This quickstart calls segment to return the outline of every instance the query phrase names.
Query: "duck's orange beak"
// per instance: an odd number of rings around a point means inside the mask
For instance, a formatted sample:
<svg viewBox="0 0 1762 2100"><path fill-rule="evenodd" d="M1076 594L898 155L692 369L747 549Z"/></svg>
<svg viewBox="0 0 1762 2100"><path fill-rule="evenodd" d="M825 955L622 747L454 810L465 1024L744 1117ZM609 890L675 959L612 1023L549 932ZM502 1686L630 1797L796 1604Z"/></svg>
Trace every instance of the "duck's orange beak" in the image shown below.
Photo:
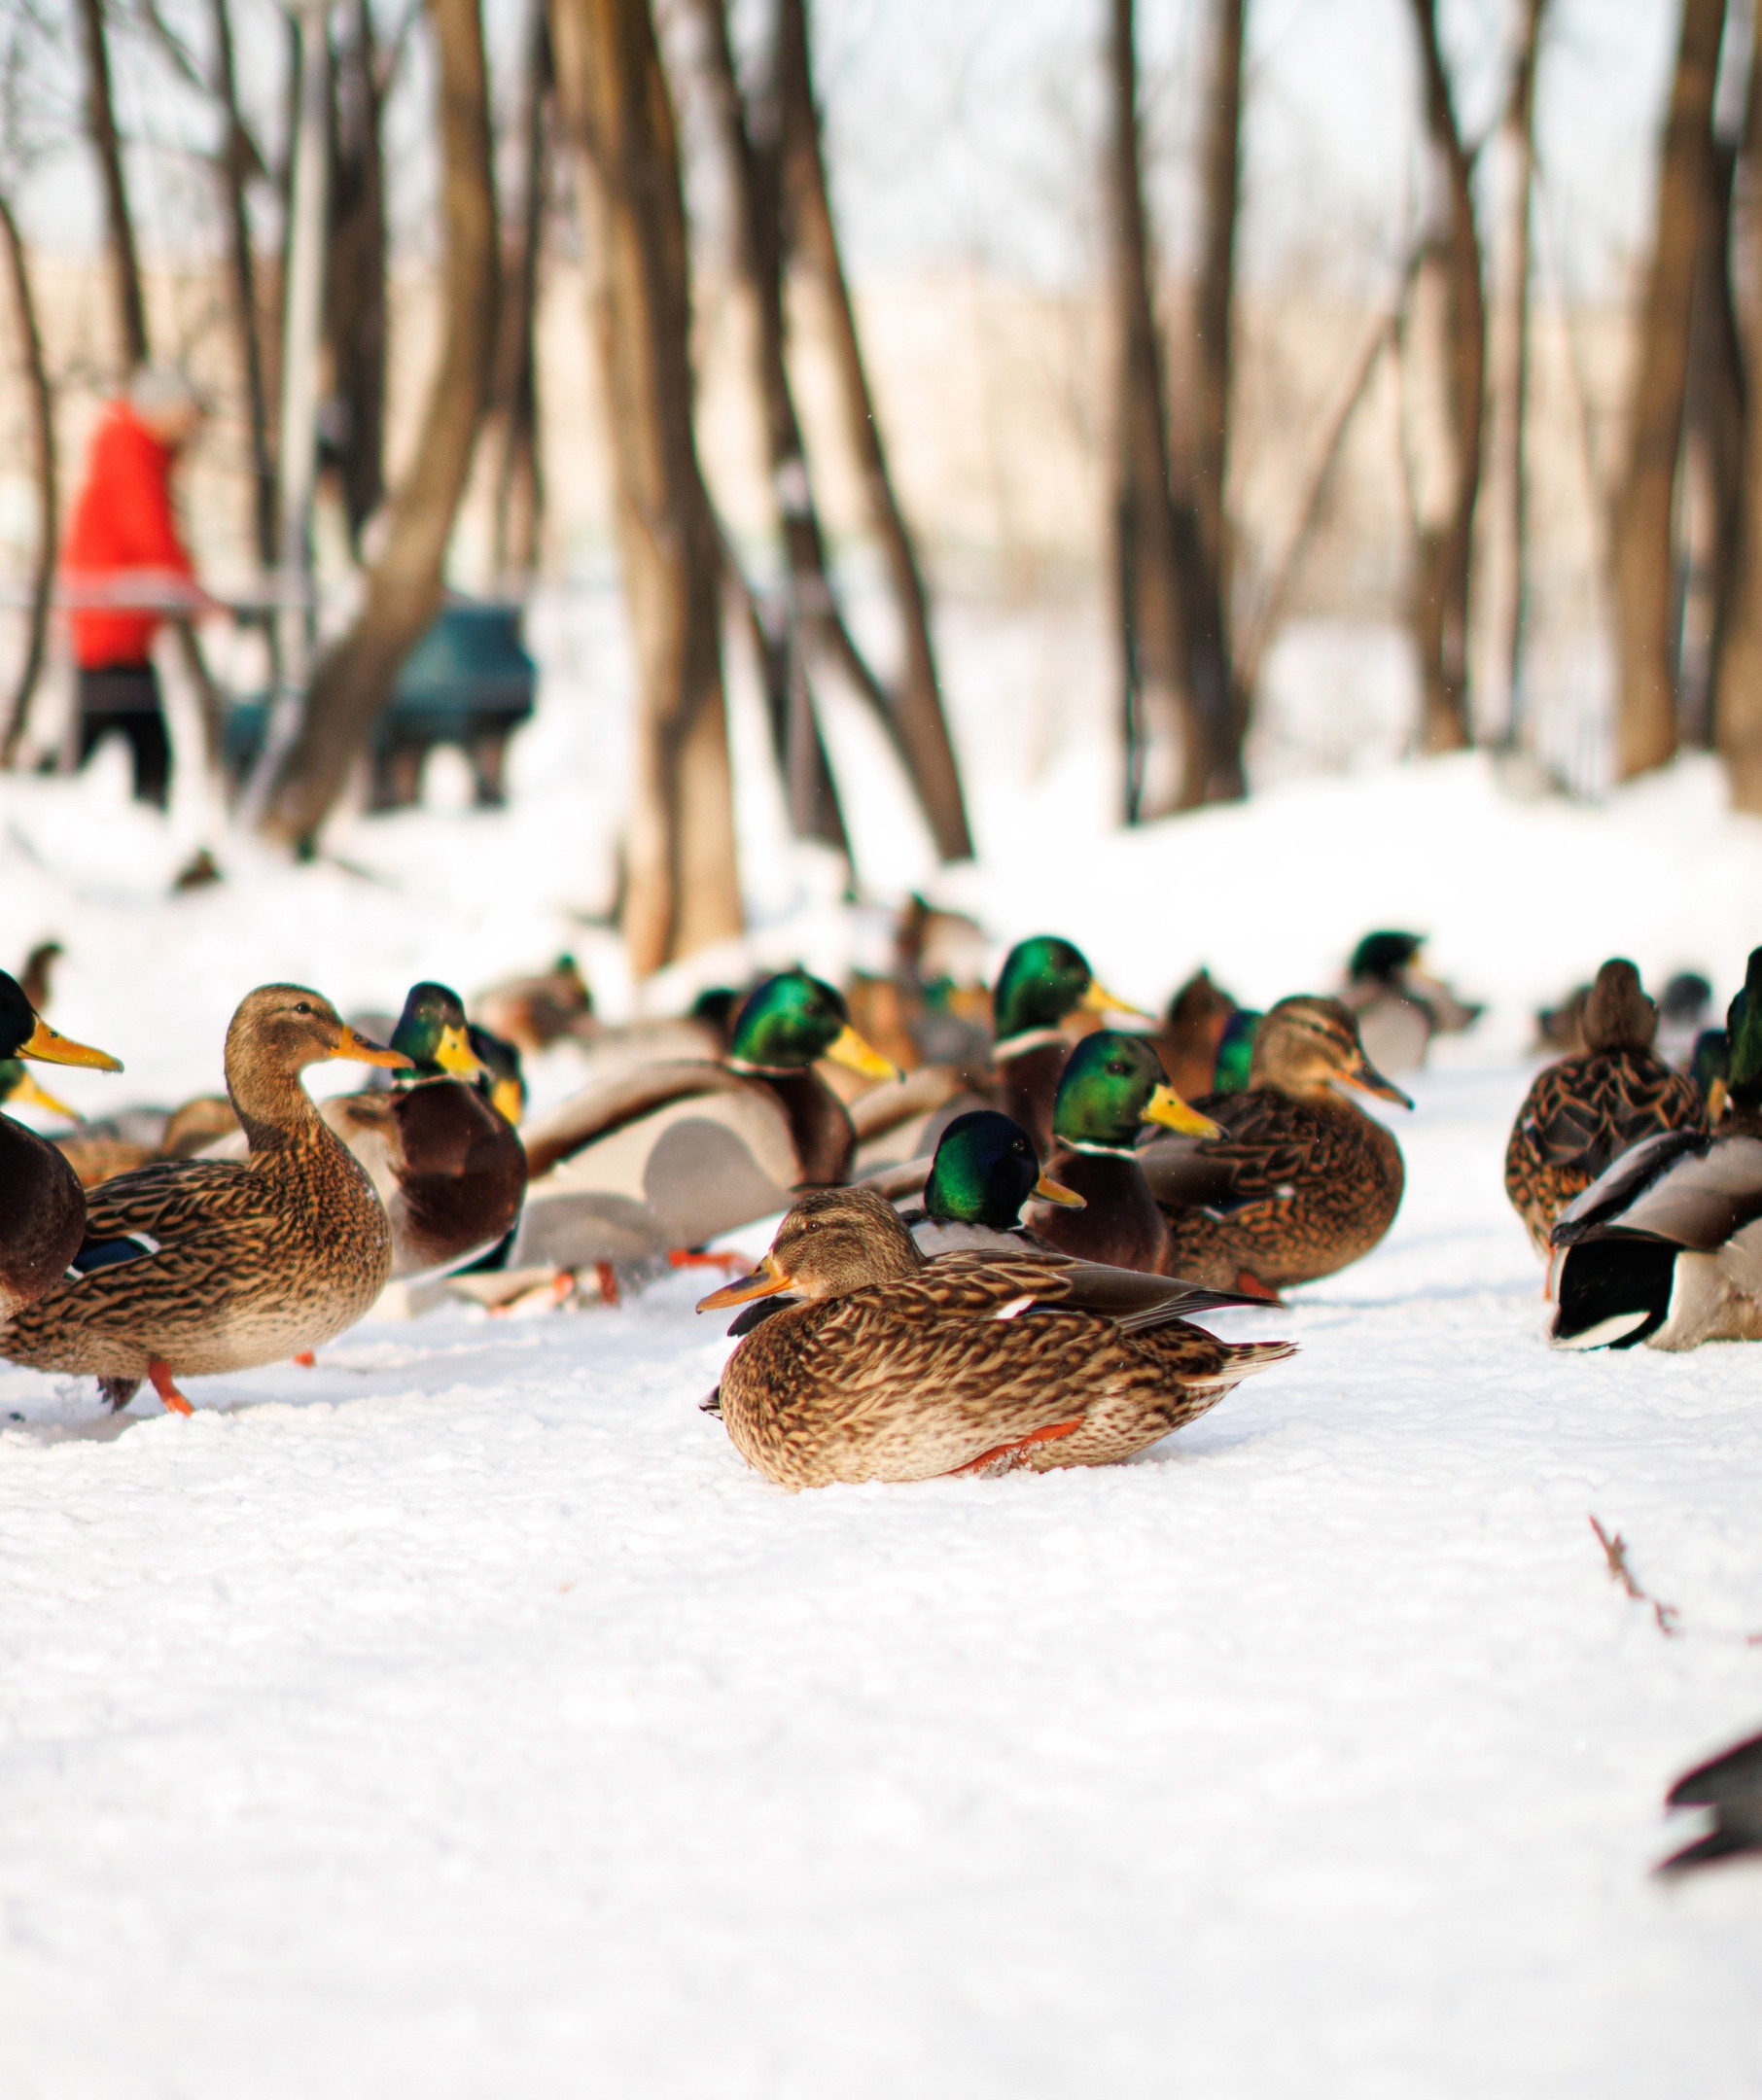
<svg viewBox="0 0 1762 2100"><path fill-rule="evenodd" d="M767 1253L756 1271L722 1287L708 1295L698 1303L696 1310L700 1312L728 1308L753 1300L788 1292L795 1288L794 1280L778 1264L772 1254Z"/></svg>
<svg viewBox="0 0 1762 2100"><path fill-rule="evenodd" d="M34 1106L77 1123L84 1120L77 1111L61 1102L41 1086L29 1072L21 1070L19 1078L5 1097L7 1103Z"/></svg>
<svg viewBox="0 0 1762 2100"><path fill-rule="evenodd" d="M370 1041L345 1025L342 1029L338 1045L329 1054L331 1059L363 1063L397 1069L413 1068L413 1061L404 1054Z"/></svg>
<svg viewBox="0 0 1762 2100"><path fill-rule="evenodd" d="M1086 1199L1042 1173L1037 1181L1032 1192L1034 1198L1063 1207L1074 1208L1086 1208Z"/></svg>
<svg viewBox="0 0 1762 2100"><path fill-rule="evenodd" d="M109 1054L63 1036L41 1018L37 1016L33 1032L18 1052L18 1056L69 1066L119 1071L123 1069L123 1063Z"/></svg>
<svg viewBox="0 0 1762 2100"><path fill-rule="evenodd" d="M1414 1106L1412 1099L1376 1069L1360 1050L1355 1059L1341 1066L1337 1076L1348 1084L1367 1093L1392 1102L1409 1110Z"/></svg>

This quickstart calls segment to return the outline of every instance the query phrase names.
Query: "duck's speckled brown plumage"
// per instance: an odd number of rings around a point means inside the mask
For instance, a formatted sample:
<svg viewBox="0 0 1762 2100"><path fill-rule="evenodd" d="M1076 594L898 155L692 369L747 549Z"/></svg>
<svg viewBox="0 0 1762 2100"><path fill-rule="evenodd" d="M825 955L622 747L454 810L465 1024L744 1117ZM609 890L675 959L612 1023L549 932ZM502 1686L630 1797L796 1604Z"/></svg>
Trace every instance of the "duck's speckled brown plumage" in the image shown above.
<svg viewBox="0 0 1762 2100"><path fill-rule="evenodd" d="M1383 1239L1396 1214L1404 1188L1403 1159L1393 1135L1334 1090L1344 1080L1404 1103L1406 1099L1365 1061L1352 1014L1337 999L1304 997L1279 1001L1260 1026L1248 1091L1203 1098L1192 1105L1224 1128L1218 1140L1156 1139L1140 1154L1152 1193L1170 1215L1173 1274L1220 1289L1254 1278L1272 1290L1333 1274L1368 1252Z"/></svg>
<svg viewBox="0 0 1762 2100"><path fill-rule="evenodd" d="M0 1323L5 1321L51 1290L79 1249L84 1232L85 1201L77 1175L53 1146L10 1117L0 1113Z"/></svg>
<svg viewBox="0 0 1762 2100"><path fill-rule="evenodd" d="M1228 1345L1178 1319L1131 1332L1082 1306L1081 1271L1028 1257L952 1253L926 1264L892 1207L867 1190L849 1189L810 1195L786 1217L768 1261L808 1296L745 1336L722 1373L719 1405L730 1438L754 1467L789 1488L869 1481L909 1481L1021 1464L1036 1470L1113 1462L1144 1449L1210 1407L1245 1376L1292 1352L1287 1343Z"/></svg>
<svg viewBox="0 0 1762 2100"><path fill-rule="evenodd" d="M1704 1130L1706 1107L1695 1084L1652 1054L1659 1019L1632 962L1614 958L1603 964L1583 1007L1581 1025L1588 1051L1546 1067L1534 1079L1513 1124L1505 1158L1505 1189L1540 1255L1548 1258L1550 1234L1562 1211L1623 1153L1644 1138L1672 1130Z"/></svg>
<svg viewBox="0 0 1762 2100"><path fill-rule="evenodd" d="M87 1197L86 1245L144 1236L159 1248L61 1283L0 1329L0 1355L42 1369L98 1376L119 1406L157 1361L176 1376L229 1371L276 1360L325 1342L363 1316L385 1284L391 1262L390 1222L365 1172L320 1119L298 1075L308 1064L364 1050L322 997L300 987L273 985L250 994L233 1017L227 1040L226 1082L251 1145L247 1163L197 1160L159 1163L102 1184Z"/></svg>

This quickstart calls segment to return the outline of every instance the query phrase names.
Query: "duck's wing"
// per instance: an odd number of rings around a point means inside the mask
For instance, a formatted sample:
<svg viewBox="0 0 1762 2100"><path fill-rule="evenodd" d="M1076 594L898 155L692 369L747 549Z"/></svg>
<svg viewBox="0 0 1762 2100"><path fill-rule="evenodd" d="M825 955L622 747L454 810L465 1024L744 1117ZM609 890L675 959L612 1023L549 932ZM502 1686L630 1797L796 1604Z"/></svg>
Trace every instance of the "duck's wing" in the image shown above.
<svg viewBox="0 0 1762 2100"><path fill-rule="evenodd" d="M947 1066L929 1065L870 1088L846 1104L859 1143L866 1142L938 1107L964 1090L960 1073Z"/></svg>
<svg viewBox="0 0 1762 2100"><path fill-rule="evenodd" d="M1664 1131L1704 1128L1705 1112L1698 1090L1684 1076L1649 1055L1619 1052L1564 1060L1537 1074L1518 1118L1518 1128L1551 1167L1577 1169L1596 1177L1634 1146Z"/></svg>
<svg viewBox="0 0 1762 2100"><path fill-rule="evenodd" d="M1697 1250L1713 1251L1762 1213L1762 1139L1740 1136L1720 1138L1690 1131L1663 1133L1629 1150L1568 1207L1554 1230L1553 1244L1567 1247L1588 1239L1613 1236L1647 1238Z"/></svg>
<svg viewBox="0 0 1762 2100"><path fill-rule="evenodd" d="M1302 1103L1271 1090L1251 1090L1241 1094L1206 1096L1192 1105L1222 1127L1225 1135L1218 1139L1158 1138L1141 1146L1136 1155L1156 1202L1166 1209L1199 1208L1225 1215L1251 1205L1287 1201L1297 1182L1329 1173L1342 1132L1338 1120L1316 1115Z"/></svg>
<svg viewBox="0 0 1762 2100"><path fill-rule="evenodd" d="M160 1246L204 1237L218 1228L260 1213L259 1188L248 1167L230 1162L193 1160L154 1163L99 1185L87 1194L86 1244L146 1235Z"/></svg>
<svg viewBox="0 0 1762 2100"><path fill-rule="evenodd" d="M594 1141L676 1101L744 1091L750 1082L709 1060L675 1059L622 1071L579 1093L521 1132L531 1178L535 1178Z"/></svg>
<svg viewBox="0 0 1762 2100"><path fill-rule="evenodd" d="M934 1165L934 1154L894 1165L882 1167L854 1177L852 1185L870 1188L891 1202L921 1195Z"/></svg>

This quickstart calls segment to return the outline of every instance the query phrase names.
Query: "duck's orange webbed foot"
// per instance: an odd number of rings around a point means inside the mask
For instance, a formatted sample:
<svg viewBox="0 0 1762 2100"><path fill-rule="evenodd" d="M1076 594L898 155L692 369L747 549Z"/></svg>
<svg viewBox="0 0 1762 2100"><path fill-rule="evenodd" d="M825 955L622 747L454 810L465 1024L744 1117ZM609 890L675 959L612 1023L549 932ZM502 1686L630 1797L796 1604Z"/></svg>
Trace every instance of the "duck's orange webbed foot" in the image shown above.
<svg viewBox="0 0 1762 2100"><path fill-rule="evenodd" d="M296 1366L303 1368L315 1368L315 1351L309 1348L298 1352L289 1360Z"/></svg>
<svg viewBox="0 0 1762 2100"><path fill-rule="evenodd" d="M1082 1417L1040 1427L1022 1437L993 1448L951 1471L946 1477L997 1477L1015 1469L1024 1462L1031 1448L1038 1444L1067 1437L1084 1425Z"/></svg>
<svg viewBox="0 0 1762 2100"><path fill-rule="evenodd" d="M170 1367L161 1360L152 1359L148 1368L149 1380L167 1410L189 1417L194 1415L193 1406L176 1386Z"/></svg>

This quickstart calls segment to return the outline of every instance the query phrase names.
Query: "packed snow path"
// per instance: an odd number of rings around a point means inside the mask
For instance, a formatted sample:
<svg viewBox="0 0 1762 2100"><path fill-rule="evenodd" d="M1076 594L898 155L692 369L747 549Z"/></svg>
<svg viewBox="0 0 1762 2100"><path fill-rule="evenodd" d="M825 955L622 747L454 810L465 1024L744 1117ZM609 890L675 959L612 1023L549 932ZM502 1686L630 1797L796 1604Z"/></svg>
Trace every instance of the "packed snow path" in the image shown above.
<svg viewBox="0 0 1762 2100"><path fill-rule="evenodd" d="M1754 2094L1762 2081L1762 1869L1660 1886L1661 1793L1676 1770L1762 1718L1762 1352L1558 1358L1544 1349L1537 1269L1498 1186L1501 1141L1524 1073L1435 1074L1408 1122L1409 1199L1385 1249L1282 1312L1230 1314L1231 1332L1292 1334L1304 1350L1133 1466L1103 1472L785 1495L749 1473L699 1403L727 1347L683 1275L621 1310L499 1323L453 1313L358 1330L300 1368L191 1382L196 1417L99 1419L90 1387L0 1366L0 1541L6 1587L0 1805L0 2084L11 2099L316 2095L953 2096ZM1637 1578L1680 1613L1675 1638L1611 1582L1589 1515L1627 1538Z"/></svg>

